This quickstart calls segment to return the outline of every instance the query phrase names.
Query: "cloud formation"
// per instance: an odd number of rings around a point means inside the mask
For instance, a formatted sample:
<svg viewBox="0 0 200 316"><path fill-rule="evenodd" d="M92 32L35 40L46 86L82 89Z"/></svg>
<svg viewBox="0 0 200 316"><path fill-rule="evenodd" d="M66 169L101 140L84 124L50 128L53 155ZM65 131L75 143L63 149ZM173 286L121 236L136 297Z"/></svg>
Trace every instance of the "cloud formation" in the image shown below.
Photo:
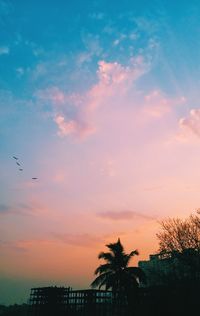
<svg viewBox="0 0 200 316"><path fill-rule="evenodd" d="M181 118L179 122L180 127L186 129L194 134L199 137L200 137L200 109L193 109L189 111L191 112L187 118Z"/></svg>
<svg viewBox="0 0 200 316"><path fill-rule="evenodd" d="M71 245L81 247L94 247L105 242L104 238L94 235L86 233L80 234L68 234L52 233L52 236L56 239L60 241L69 245Z"/></svg>
<svg viewBox="0 0 200 316"><path fill-rule="evenodd" d="M2 204L0 204L0 216L3 215L8 215L13 214L11 215L29 216L33 216L39 214L43 211L42 207L38 205L30 205L23 203L18 203L18 204L14 206Z"/></svg>
<svg viewBox="0 0 200 316"><path fill-rule="evenodd" d="M4 241L0 240L0 247L1 251L7 251L7 250L9 251L22 253L27 252L27 248L23 246L20 242L16 241Z"/></svg>
<svg viewBox="0 0 200 316"><path fill-rule="evenodd" d="M105 219L113 220L115 221L122 220L139 219L154 220L155 218L151 216L137 212L133 211L128 211L128 210L126 211L109 211L101 212L97 213L97 216L102 218Z"/></svg>
<svg viewBox="0 0 200 316"><path fill-rule="evenodd" d="M35 95L40 104L48 106L49 110L49 114L57 125L58 129L58 136L66 136L71 135L76 137L83 138L94 133L97 130L93 120L94 115L100 106L112 106L115 98L125 96L127 92L137 79L143 75L147 71L148 67L141 55L129 60L129 66L124 66L117 62L106 62L104 59L98 62L97 76L98 80L96 84L92 85L89 89L82 93L68 93L56 86L37 91Z"/></svg>
<svg viewBox="0 0 200 316"><path fill-rule="evenodd" d="M57 115L54 119L59 129L58 135L62 137L62 136L66 136L72 134L76 136L78 136L78 138L84 138L90 134L91 134L96 130L85 123L74 119L70 120L66 120L64 116L62 115Z"/></svg>
<svg viewBox="0 0 200 316"><path fill-rule="evenodd" d="M98 78L98 83L91 87L87 94L87 100L89 104L88 107L94 109L101 105L105 104L105 102L110 100L111 97L116 96L114 97L125 95L130 88L137 79L141 77L144 73L148 71L148 66L145 62L142 56L137 56L139 57L129 59L129 66L124 66L117 62L110 63L103 61L99 61L98 66L97 74Z"/></svg>
<svg viewBox="0 0 200 316"><path fill-rule="evenodd" d="M2 204L0 204L0 214L6 214L9 210L10 209L8 205Z"/></svg>
<svg viewBox="0 0 200 316"><path fill-rule="evenodd" d="M144 113L151 117L158 118L160 118L169 113L170 113L175 106L178 105L185 103L185 99L183 96L178 98L170 98L166 96L165 96L163 92L159 90L154 90L144 97Z"/></svg>
<svg viewBox="0 0 200 316"><path fill-rule="evenodd" d="M10 50L8 46L0 46L0 55L8 55L10 52Z"/></svg>
<svg viewBox="0 0 200 316"><path fill-rule="evenodd" d="M99 116L100 110L106 108L112 111L117 107L124 111L124 119L126 119L126 109L132 110L127 115L129 120L132 113L134 119L138 122L143 122L147 123L153 119L160 119L173 112L176 106L186 103L183 96L173 98L168 96L159 89L154 89L147 94L136 86L139 79L150 71L151 66L149 60L140 55L129 58L126 65L118 62L109 62L104 59L98 61L97 65L96 76L97 82L82 92L78 93L73 92L71 93L57 85L36 91L35 96L37 101L42 106L44 110L57 126L58 129L57 134L61 137L66 137L71 136L77 139L84 139L98 131L100 127L99 123L103 119Z"/></svg>

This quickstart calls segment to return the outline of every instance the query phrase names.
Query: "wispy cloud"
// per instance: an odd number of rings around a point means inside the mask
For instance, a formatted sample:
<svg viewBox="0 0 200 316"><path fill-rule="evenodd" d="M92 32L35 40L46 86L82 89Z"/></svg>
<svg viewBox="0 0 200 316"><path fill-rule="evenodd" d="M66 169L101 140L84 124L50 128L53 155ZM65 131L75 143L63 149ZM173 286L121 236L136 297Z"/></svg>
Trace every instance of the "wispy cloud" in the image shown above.
<svg viewBox="0 0 200 316"><path fill-rule="evenodd" d="M171 98L166 96L162 91L158 90L154 90L144 97L145 104L144 102L144 114L146 114L151 117L158 118L160 118L171 112L173 110L175 106L180 105L185 103L185 97L182 96L178 98Z"/></svg>
<svg viewBox="0 0 200 316"><path fill-rule="evenodd" d="M103 166L100 171L101 171L101 174L106 176L109 177L115 177L116 173L117 173L115 165L115 161L111 159L108 159L108 160L104 162Z"/></svg>
<svg viewBox="0 0 200 316"><path fill-rule="evenodd" d="M31 205L23 203L18 203L17 205L13 206L12 205L0 204L0 216L14 215L21 216L34 216L43 212L43 208L41 206L34 204L36 205Z"/></svg>
<svg viewBox="0 0 200 316"><path fill-rule="evenodd" d="M1 251L11 251L23 253L27 252L27 248L20 244L19 242L15 241L4 241L0 240L0 247Z"/></svg>
<svg viewBox="0 0 200 316"><path fill-rule="evenodd" d="M82 41L85 49L77 55L77 59L76 57L78 67L82 66L85 62L86 63L90 62L93 58L94 57L98 57L99 59L103 52L103 49L100 43L100 40L98 35L95 35L87 33L83 33L82 36Z"/></svg>
<svg viewBox="0 0 200 316"><path fill-rule="evenodd" d="M10 50L8 46L0 46L0 55L8 55L10 52Z"/></svg>
<svg viewBox="0 0 200 316"><path fill-rule="evenodd" d="M93 12L89 14L89 18L93 19L94 20L103 20L101 19L105 18L105 14L102 12Z"/></svg>
<svg viewBox="0 0 200 316"><path fill-rule="evenodd" d="M52 233L52 236L56 239L60 241L69 245L77 246L82 247L94 247L105 242L104 238L102 237L86 233L80 234L68 234Z"/></svg>
<svg viewBox="0 0 200 316"><path fill-rule="evenodd" d="M133 211L128 211L129 210L125 211L109 211L101 212L97 213L97 216L104 219L114 220L115 221L122 220L139 219L153 220L156 219L152 216L148 215Z"/></svg>
<svg viewBox="0 0 200 316"><path fill-rule="evenodd" d="M35 248L38 249L43 247L47 247L55 245L64 244L71 246L85 248L94 248L106 244L108 240L117 238L120 236L124 236L127 234L124 232L114 232L111 234L98 235L87 233L63 233L52 232L47 238L35 239L21 239L10 241L6 241L0 240L0 249L7 251L23 252L25 253Z"/></svg>
<svg viewBox="0 0 200 316"><path fill-rule="evenodd" d="M0 204L0 214L7 214L5 213L9 212L10 209L8 205L2 204Z"/></svg>
<svg viewBox="0 0 200 316"><path fill-rule="evenodd" d="M6 0L1 0L0 3L0 16L6 16L10 14L13 10L13 6L11 2L12 1Z"/></svg>
<svg viewBox="0 0 200 316"><path fill-rule="evenodd" d="M25 69L23 67L19 67L15 69L17 70L16 71L17 75L19 78L23 76L25 72Z"/></svg>
<svg viewBox="0 0 200 316"><path fill-rule="evenodd" d="M69 135L72 134L76 136L81 139L81 138L85 138L87 136L91 134L96 130L84 122L83 122L75 120L69 120L67 121L64 116L60 115L57 115L54 119L59 129L58 135L62 137L63 136Z"/></svg>
<svg viewBox="0 0 200 316"><path fill-rule="evenodd" d="M185 118L181 118L179 121L179 126L183 129L189 132L190 133L194 134L198 137L200 137L200 109L194 109L190 110L189 116Z"/></svg>

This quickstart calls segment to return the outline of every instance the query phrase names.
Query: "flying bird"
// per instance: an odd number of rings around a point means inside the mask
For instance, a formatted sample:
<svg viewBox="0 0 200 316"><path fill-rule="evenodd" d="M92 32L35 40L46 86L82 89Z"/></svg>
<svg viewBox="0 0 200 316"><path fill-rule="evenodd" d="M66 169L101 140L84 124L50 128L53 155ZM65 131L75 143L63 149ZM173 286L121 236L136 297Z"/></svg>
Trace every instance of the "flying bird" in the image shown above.
<svg viewBox="0 0 200 316"><path fill-rule="evenodd" d="M16 162L17 165L21 167L21 165L17 160L19 160L19 158L15 156L12 156L14 160L15 158ZM36 180L39 178L36 177L32 177L32 180ZM19 171L23 171L23 168L19 168Z"/></svg>
<svg viewBox="0 0 200 316"><path fill-rule="evenodd" d="M19 170L19 171L23 171L22 166L21 168L21 163L18 162L19 158L15 156L11 156L15 159L17 165L20 167Z"/></svg>

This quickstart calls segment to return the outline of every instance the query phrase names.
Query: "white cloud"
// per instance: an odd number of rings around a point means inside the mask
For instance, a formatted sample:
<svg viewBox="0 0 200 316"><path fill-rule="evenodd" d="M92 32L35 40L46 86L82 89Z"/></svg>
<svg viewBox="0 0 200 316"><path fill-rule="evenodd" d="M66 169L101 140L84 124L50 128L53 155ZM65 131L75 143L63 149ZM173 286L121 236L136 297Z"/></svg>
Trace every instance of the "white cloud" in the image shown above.
<svg viewBox="0 0 200 316"><path fill-rule="evenodd" d="M91 19L96 20L100 20L104 19L105 15L103 12L92 12L94 13L90 13L89 16Z"/></svg>
<svg viewBox="0 0 200 316"><path fill-rule="evenodd" d="M47 70L47 65L44 63L39 63L33 71L32 76L33 80L37 80L38 78L43 77L46 75L47 75L48 69Z"/></svg>
<svg viewBox="0 0 200 316"><path fill-rule="evenodd" d="M18 77L22 77L24 75L25 71L23 67L20 67L16 68L16 70Z"/></svg>
<svg viewBox="0 0 200 316"><path fill-rule="evenodd" d="M86 49L77 56L77 62L79 66L85 62L90 62L93 57L95 56L100 57L103 51L103 47L102 49L100 42L99 37L98 35L87 34L83 34L82 37L82 41Z"/></svg>

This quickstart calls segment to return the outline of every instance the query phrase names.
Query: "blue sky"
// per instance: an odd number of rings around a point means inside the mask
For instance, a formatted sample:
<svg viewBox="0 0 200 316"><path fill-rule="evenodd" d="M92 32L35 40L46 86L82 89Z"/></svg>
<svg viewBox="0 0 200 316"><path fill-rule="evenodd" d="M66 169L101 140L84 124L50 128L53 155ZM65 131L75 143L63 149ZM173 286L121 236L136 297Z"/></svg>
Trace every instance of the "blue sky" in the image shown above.
<svg viewBox="0 0 200 316"><path fill-rule="evenodd" d="M0 0L0 206L0 254L1 260L0 273L1 285L0 290L1 304L26 301L30 287L49 284L66 285L75 288L86 288L91 283L94 271L98 263L97 256L107 242L115 241L120 236L127 249L141 248L141 260L157 250L156 234L158 227L158 220L167 216L186 216L199 207L199 189L200 181L199 162L200 154L199 143L200 131L199 80L200 38L200 1L112 1L12 1ZM23 171L19 170L13 155L18 157ZM39 177L34 182L31 177Z"/></svg>

